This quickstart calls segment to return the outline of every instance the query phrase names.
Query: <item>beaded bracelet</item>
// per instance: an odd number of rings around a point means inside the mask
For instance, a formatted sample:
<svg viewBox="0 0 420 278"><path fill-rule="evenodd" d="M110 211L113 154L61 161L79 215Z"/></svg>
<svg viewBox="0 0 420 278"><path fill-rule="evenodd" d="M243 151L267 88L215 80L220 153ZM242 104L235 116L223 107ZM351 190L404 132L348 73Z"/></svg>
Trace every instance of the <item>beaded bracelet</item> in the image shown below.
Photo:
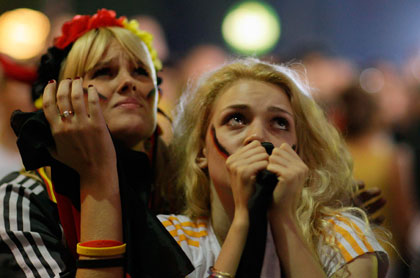
<svg viewBox="0 0 420 278"><path fill-rule="evenodd" d="M95 240L93 241L89 241L77 244L77 254L84 256L95 257L108 257L112 256L121 255L126 252L126 244L118 241L110 240Z"/></svg>
<svg viewBox="0 0 420 278"><path fill-rule="evenodd" d="M220 271L216 269L212 266L209 269L209 274L208 278L234 278L234 276L229 273L223 272Z"/></svg>

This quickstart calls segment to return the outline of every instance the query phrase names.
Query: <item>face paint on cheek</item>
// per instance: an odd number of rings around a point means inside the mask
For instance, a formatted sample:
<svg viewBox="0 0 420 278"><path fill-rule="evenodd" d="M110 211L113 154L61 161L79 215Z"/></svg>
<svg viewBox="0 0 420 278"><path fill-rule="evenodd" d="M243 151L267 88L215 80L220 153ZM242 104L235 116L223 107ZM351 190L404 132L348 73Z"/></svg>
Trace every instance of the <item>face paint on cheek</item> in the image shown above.
<svg viewBox="0 0 420 278"><path fill-rule="evenodd" d="M156 92L156 90L154 87L147 95L147 99L148 99L154 96Z"/></svg>
<svg viewBox="0 0 420 278"><path fill-rule="evenodd" d="M98 96L101 101L108 101L108 98L100 93L98 92L97 91ZM83 93L87 96L88 93L88 89L87 88L83 88ZM93 85L88 85L91 86Z"/></svg>
<svg viewBox="0 0 420 278"><path fill-rule="evenodd" d="M218 152L226 159L230 156L230 155L226 150L220 143L217 138L216 133L214 126L212 126L211 129L211 133L213 141Z"/></svg>

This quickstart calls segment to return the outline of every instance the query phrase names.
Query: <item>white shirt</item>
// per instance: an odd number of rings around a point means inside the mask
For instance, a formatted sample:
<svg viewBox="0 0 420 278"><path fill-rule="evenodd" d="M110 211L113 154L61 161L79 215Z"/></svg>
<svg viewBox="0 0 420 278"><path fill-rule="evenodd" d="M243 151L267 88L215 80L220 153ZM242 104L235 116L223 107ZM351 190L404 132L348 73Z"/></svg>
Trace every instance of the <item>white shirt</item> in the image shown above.
<svg viewBox="0 0 420 278"><path fill-rule="evenodd" d="M339 269L359 256L368 253L375 253L378 257L379 277L385 277L386 271L388 267L388 258L386 253L376 239L372 231L358 218L345 212L342 216L332 218L328 220L332 225L337 241L337 248L332 248L326 245L321 240L318 246L318 254L325 272L329 278ZM188 217L181 215L158 215L159 219L165 227L175 239L189 258L195 268L195 270L186 277L191 278L199 278L208 277L208 269L213 266L220 252L221 247L218 242L211 224L208 220L203 218L193 221ZM264 261L262 271L260 277L267 278L280 277L281 275L279 260L276 253L275 246L271 233L270 228L268 228L267 238Z"/></svg>

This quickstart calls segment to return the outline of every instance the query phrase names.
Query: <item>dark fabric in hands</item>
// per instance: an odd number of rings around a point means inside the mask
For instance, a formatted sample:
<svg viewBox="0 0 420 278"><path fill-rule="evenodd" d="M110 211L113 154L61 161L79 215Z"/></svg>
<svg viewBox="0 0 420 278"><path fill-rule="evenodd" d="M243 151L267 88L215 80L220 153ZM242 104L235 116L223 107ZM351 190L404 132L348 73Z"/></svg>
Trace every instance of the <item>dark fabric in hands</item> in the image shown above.
<svg viewBox="0 0 420 278"><path fill-rule="evenodd" d="M114 141L117 157L120 192L122 207L124 240L127 244L126 260L125 264L127 273L133 277L184 277L193 270L193 266L180 247L148 207L148 203L152 181L152 171L148 157L145 153L132 151ZM72 169L52 158L47 149L54 146L54 142L47 119L42 111L27 113L14 111L11 121L12 127L18 137L17 142L26 170L33 170L45 166L51 166L52 180L56 194L60 217L69 247L75 255L76 244L79 240L80 210L80 188L79 175Z"/></svg>
<svg viewBox="0 0 420 278"><path fill-rule="evenodd" d="M278 181L277 177L274 173L264 170L257 174L255 186L255 191L248 203L250 224L246 243L235 277L240 278L248 277L252 278L256 277L260 277L264 259L267 234L267 212L268 208L271 203L273 191ZM262 144L266 149L267 153L271 155L273 145L268 142L263 142Z"/></svg>

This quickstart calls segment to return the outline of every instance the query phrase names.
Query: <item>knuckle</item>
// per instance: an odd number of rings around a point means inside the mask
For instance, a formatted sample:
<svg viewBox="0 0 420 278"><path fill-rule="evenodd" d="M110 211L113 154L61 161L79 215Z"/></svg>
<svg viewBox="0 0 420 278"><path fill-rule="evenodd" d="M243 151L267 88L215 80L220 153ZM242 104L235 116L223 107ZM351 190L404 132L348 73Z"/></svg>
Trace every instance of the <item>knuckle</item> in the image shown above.
<svg viewBox="0 0 420 278"><path fill-rule="evenodd" d="M231 158L229 157L226 161L225 163L227 168L229 169L233 168L233 162Z"/></svg>
<svg viewBox="0 0 420 278"><path fill-rule="evenodd" d="M56 97L58 101L63 101L67 99L67 95L62 93L58 93Z"/></svg>
<svg viewBox="0 0 420 278"><path fill-rule="evenodd" d="M99 104L99 102L98 98L92 97L88 99L88 102L91 104L95 105Z"/></svg>
<svg viewBox="0 0 420 278"><path fill-rule="evenodd" d="M46 108L50 108L53 104L51 100L46 98L43 98L43 108L48 109Z"/></svg>
<svg viewBox="0 0 420 278"><path fill-rule="evenodd" d="M246 172L246 167L242 165L240 166L238 166L237 169L237 173L241 175L242 177Z"/></svg>
<svg viewBox="0 0 420 278"><path fill-rule="evenodd" d="M82 99L82 95L79 93L72 93L72 94L71 96L72 100L76 101L80 101Z"/></svg>

